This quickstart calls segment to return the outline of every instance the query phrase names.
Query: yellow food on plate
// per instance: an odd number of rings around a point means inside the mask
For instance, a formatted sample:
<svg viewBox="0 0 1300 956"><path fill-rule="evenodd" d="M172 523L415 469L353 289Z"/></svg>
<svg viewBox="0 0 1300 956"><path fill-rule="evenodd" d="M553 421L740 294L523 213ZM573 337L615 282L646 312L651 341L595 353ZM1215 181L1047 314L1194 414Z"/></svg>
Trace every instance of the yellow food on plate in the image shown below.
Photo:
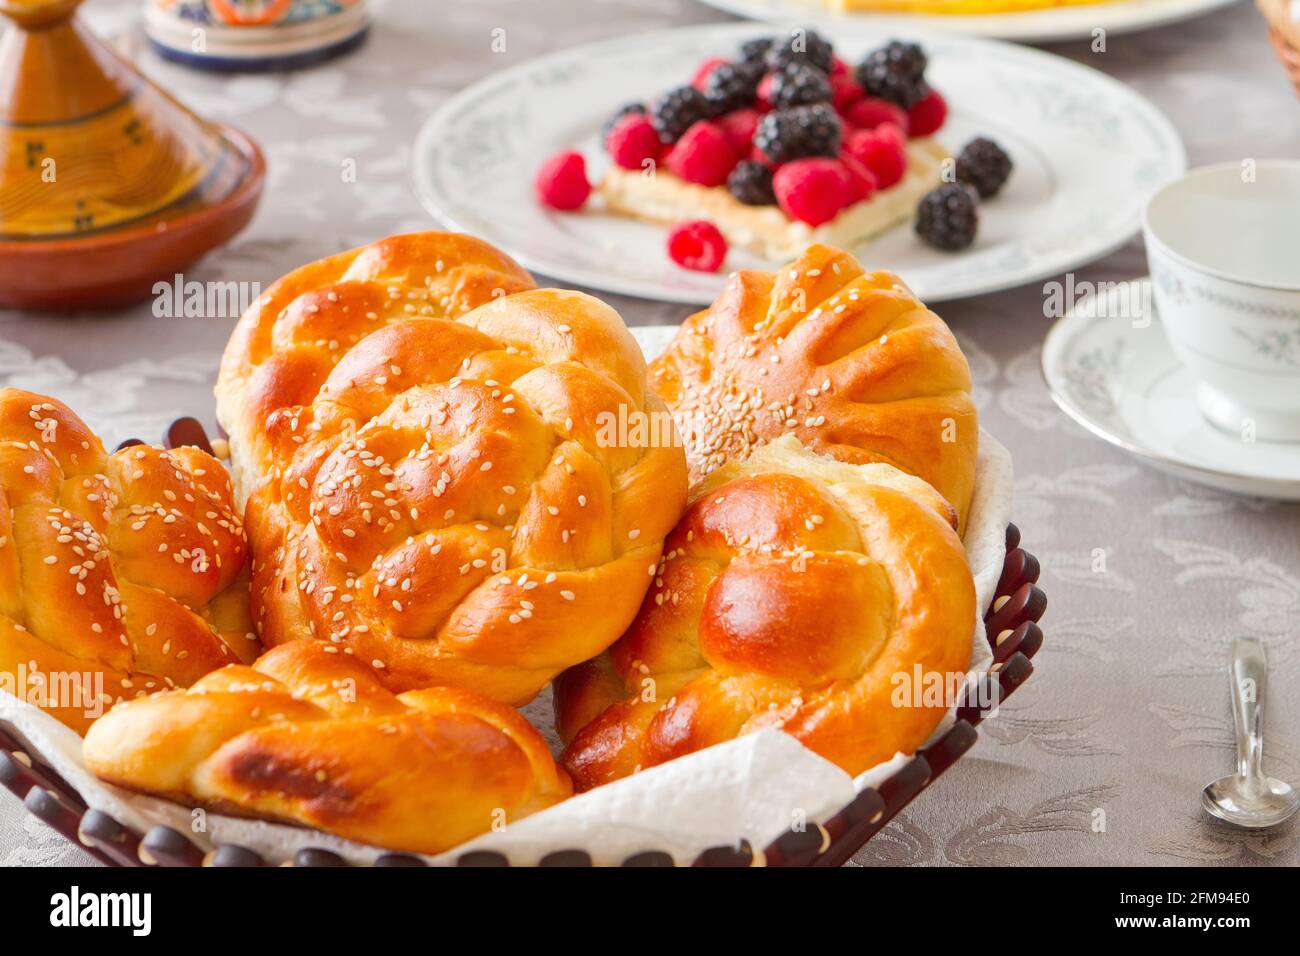
<svg viewBox="0 0 1300 956"><path fill-rule="evenodd" d="M970 15L1015 13L1069 6L1095 5L1110 2L1114 0L824 0L826 6L834 10L846 12L876 11L881 12L950 15Z"/></svg>

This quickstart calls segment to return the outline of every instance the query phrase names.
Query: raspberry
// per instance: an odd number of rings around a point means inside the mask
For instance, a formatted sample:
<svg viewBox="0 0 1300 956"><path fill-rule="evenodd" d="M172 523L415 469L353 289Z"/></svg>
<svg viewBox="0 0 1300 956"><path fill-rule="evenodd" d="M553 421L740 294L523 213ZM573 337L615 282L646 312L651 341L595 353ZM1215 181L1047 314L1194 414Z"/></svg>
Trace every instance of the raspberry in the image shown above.
<svg viewBox="0 0 1300 956"><path fill-rule="evenodd" d="M723 58L719 57L713 57L704 61L697 70L692 79L691 84L693 86L701 92L705 92L706 85L709 77L716 68L728 62Z"/></svg>
<svg viewBox="0 0 1300 956"><path fill-rule="evenodd" d="M696 220L678 224L668 233L667 246L669 257L683 268L705 272L718 272L726 256L728 247L726 240L716 226L705 220Z"/></svg>
<svg viewBox="0 0 1300 956"><path fill-rule="evenodd" d="M852 67L848 63L837 56L833 56L830 74L832 80L843 77L851 79L853 71Z"/></svg>
<svg viewBox="0 0 1300 956"><path fill-rule="evenodd" d="M604 123L601 129L601 142L605 141L616 125L625 117L629 115L647 115L647 110L644 104L634 101L623 106Z"/></svg>
<svg viewBox="0 0 1300 956"><path fill-rule="evenodd" d="M845 171L847 178L849 192L849 204L865 201L870 198L880 187L877 178L871 171L848 152L843 152L839 160Z"/></svg>
<svg viewBox="0 0 1300 956"><path fill-rule="evenodd" d="M692 125L681 137L665 158L665 163L670 171L685 181L711 187L722 185L736 164L738 157L726 132L717 124L706 121L699 121Z"/></svg>
<svg viewBox="0 0 1300 956"><path fill-rule="evenodd" d="M715 121L726 133L738 157L749 154L756 129L761 118L757 111L748 109L742 109L723 115Z"/></svg>
<svg viewBox="0 0 1300 956"><path fill-rule="evenodd" d="M627 115L616 124L605 140L606 149L615 164L625 169L640 170L647 159L657 162L661 157L664 147L652 123L643 115Z"/></svg>
<svg viewBox="0 0 1300 956"><path fill-rule="evenodd" d="M907 113L894 104L882 99L866 96L851 105L847 112L841 111L849 124L857 128L867 130L874 129L883 123L893 123L905 132L908 130L909 124Z"/></svg>
<svg viewBox="0 0 1300 956"><path fill-rule="evenodd" d="M908 124L906 128L911 136L927 136L937 131L945 122L948 110L946 102L938 92L927 87L924 96L912 106L908 112Z"/></svg>
<svg viewBox="0 0 1300 956"><path fill-rule="evenodd" d="M582 155L575 151L565 151L550 157L539 168L535 181L535 188L539 200L549 207L561 210L576 210L584 204L593 189L586 176L585 161Z"/></svg>
<svg viewBox="0 0 1300 956"><path fill-rule="evenodd" d="M901 141L894 134L892 126L883 126L879 130L867 131L856 131L848 136L845 143L845 151L870 171L881 189L886 189L898 183L904 176L907 166L907 156Z"/></svg>
<svg viewBox="0 0 1300 956"><path fill-rule="evenodd" d="M908 136L903 128L892 122L884 122L877 126L872 132L881 137L890 138L902 147L906 147L908 140Z"/></svg>
<svg viewBox="0 0 1300 956"><path fill-rule="evenodd" d="M756 91L756 105L760 110L765 112L770 111L773 107L773 94L774 74L768 73L762 77Z"/></svg>
<svg viewBox="0 0 1300 956"><path fill-rule="evenodd" d="M850 75L842 77L832 77L831 81L832 93L832 105L841 116L847 116L849 109L862 100L865 94L861 86L854 81Z"/></svg>
<svg viewBox="0 0 1300 956"><path fill-rule="evenodd" d="M834 159L813 158L796 160L781 166L775 174L773 185L779 206L790 218L815 226L830 221L850 201L854 191L849 175L842 164Z"/></svg>

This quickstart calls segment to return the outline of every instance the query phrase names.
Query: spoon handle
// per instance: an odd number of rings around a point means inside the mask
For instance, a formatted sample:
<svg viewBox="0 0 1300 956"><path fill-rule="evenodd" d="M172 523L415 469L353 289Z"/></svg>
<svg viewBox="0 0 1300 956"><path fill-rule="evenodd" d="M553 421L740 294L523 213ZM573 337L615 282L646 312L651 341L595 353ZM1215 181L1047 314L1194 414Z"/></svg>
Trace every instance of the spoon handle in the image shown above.
<svg viewBox="0 0 1300 956"><path fill-rule="evenodd" d="M1234 641L1230 672L1238 766L1238 772L1249 792L1263 785L1262 756L1263 741L1261 721L1263 696L1267 678L1267 659L1263 643L1253 639L1238 639Z"/></svg>

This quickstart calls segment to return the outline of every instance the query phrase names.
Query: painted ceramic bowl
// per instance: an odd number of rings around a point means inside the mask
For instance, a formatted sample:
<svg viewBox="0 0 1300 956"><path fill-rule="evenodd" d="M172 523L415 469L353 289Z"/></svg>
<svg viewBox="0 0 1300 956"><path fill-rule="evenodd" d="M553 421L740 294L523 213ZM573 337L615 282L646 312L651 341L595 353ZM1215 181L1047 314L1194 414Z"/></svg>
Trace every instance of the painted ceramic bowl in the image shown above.
<svg viewBox="0 0 1300 956"><path fill-rule="evenodd" d="M1157 305L1173 349L1198 381L1199 409L1212 423L1247 440L1300 442L1300 255L1300 160L1242 160L1198 169L1162 188L1149 201L1144 213L1144 234Z"/></svg>
<svg viewBox="0 0 1300 956"><path fill-rule="evenodd" d="M207 69L233 71L283 69L311 64L350 50L363 41L368 25L366 0L146 0L145 31L152 44L164 57Z"/></svg>
<svg viewBox="0 0 1300 956"><path fill-rule="evenodd" d="M265 177L265 160L255 143L237 130L202 119L141 75L132 64L101 43L74 13L80 0L0 0L0 13L13 20L0 47L0 308L58 309L108 308L149 296L155 280L171 276L232 237L247 224L256 207Z"/></svg>

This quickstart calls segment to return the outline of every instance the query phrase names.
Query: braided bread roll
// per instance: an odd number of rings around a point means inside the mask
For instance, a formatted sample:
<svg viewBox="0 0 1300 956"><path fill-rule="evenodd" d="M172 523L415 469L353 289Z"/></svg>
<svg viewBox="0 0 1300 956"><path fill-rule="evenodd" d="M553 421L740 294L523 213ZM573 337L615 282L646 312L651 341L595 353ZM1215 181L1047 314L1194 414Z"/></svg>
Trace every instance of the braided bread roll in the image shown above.
<svg viewBox="0 0 1300 956"><path fill-rule="evenodd" d="M898 675L911 682L916 672L956 677L969 667L976 597L952 506L923 481L884 464L848 465L808 452L790 435L756 449L747 461L724 464L692 489L688 511L668 538L660 571L632 627L608 652L565 673L555 683L557 725L568 746L562 760L580 791L766 726L780 728L853 775L922 744L946 712L947 704L894 706Z"/></svg>
<svg viewBox="0 0 1300 956"><path fill-rule="evenodd" d="M680 444L610 440L609 420L670 418L661 400L646 387L646 367L638 347L616 312L590 295L537 289L496 297L469 294L527 278L509 273L505 257L466 237L427 234L389 239L347 257L310 265L281 281L231 344L218 388L223 416L253 484L245 516L255 557L252 596L255 625L268 646L309 635L349 648L396 691L439 685L463 686L516 706L527 702L561 670L600 653L633 619L685 499L686 467ZM318 306L340 350L300 342L286 357L271 356L252 370L245 344L277 308L276 327ZM445 300L426 295L440 277L457 276ZM293 390L272 385L293 378L297 404L278 407ZM382 301L391 304L373 320L365 316Z"/></svg>
<svg viewBox="0 0 1300 956"><path fill-rule="evenodd" d="M957 508L962 527L973 491L978 442L978 423L968 365L950 329L891 273L868 273L846 252L814 244L794 264L775 272L737 272L713 306L688 318L667 351L650 365L651 385L668 403L685 440L692 483L780 435L790 434L815 451L851 463L885 462L927 481Z"/></svg>
<svg viewBox="0 0 1300 956"><path fill-rule="evenodd" d="M310 405L333 369L361 339L391 324L415 318L455 318L497 297L536 287L530 275L505 254L476 238L455 233L427 232L391 237L311 263L279 279L241 318L224 352L216 388L218 420L229 434L237 490L242 500L262 476L284 463L276 460L266 436L267 423L276 411Z"/></svg>
<svg viewBox="0 0 1300 956"><path fill-rule="evenodd" d="M206 453L187 447L167 451L140 444L107 454L99 438L63 402L17 389L0 388L0 672L21 696L34 698L64 723L81 733L112 702L166 687L187 686L211 670L239 660L252 660L260 651L248 618L246 542L226 470ZM99 699L73 699L69 676L85 683L102 682Z"/></svg>
<svg viewBox="0 0 1300 956"><path fill-rule="evenodd" d="M360 842L409 852L438 853L488 830L550 806L572 794L568 777L556 766L543 739L516 711L466 690L440 687L393 696L377 679L373 671L336 647L322 642L301 641L271 650L250 667L233 665L209 674L188 690L160 693L116 707L89 730L83 749L87 767L100 778L117 785L219 810L308 825Z"/></svg>

